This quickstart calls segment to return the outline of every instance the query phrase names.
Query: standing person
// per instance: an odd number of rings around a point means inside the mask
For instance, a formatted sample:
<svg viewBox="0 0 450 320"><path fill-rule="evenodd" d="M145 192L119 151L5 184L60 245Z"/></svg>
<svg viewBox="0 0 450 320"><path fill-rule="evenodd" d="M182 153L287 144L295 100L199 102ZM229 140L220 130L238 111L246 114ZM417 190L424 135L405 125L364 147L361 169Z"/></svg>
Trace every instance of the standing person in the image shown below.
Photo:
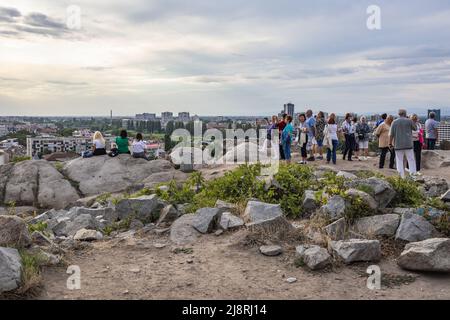
<svg viewBox="0 0 450 320"><path fill-rule="evenodd" d="M115 142L117 146L118 152L120 154L130 154L129 148L130 144L129 140L128 139L128 134L126 130L121 130L120 135L120 136L116 138Z"/></svg>
<svg viewBox="0 0 450 320"><path fill-rule="evenodd" d="M381 151L380 159L379 164L379 168L382 169L384 168L386 156L389 151L390 157L389 168L394 170L395 160L395 152L393 148L389 148L389 136L391 125L395 118L391 115L386 118L386 119L382 124L377 127L375 134L378 138L379 143L379 147Z"/></svg>
<svg viewBox="0 0 450 320"><path fill-rule="evenodd" d="M406 177L405 176L404 161L405 156L406 156L410 171L410 175L416 175L416 166L413 149L413 144L412 131L418 129L414 123L411 119L407 118L407 113L405 109L400 109L398 113L399 118L394 121L391 126L389 137L389 148L395 148L396 158L396 164L397 170L402 178Z"/></svg>
<svg viewBox="0 0 450 320"><path fill-rule="evenodd" d="M287 119L286 121L287 115L288 114L283 114L282 118L278 124L279 136L279 148L280 160L285 160L284 149L283 151L282 140L282 133L286 125Z"/></svg>
<svg viewBox="0 0 450 320"><path fill-rule="evenodd" d="M359 160L367 160L368 155L369 139L370 128L368 124L367 123L366 118L367 117L363 116L360 118L360 122L357 123L355 128L357 137L358 137L358 142L360 154Z"/></svg>
<svg viewBox="0 0 450 320"><path fill-rule="evenodd" d="M291 162L291 148L293 137L294 129L292 123L292 116L288 115L286 119L287 123L283 130L282 135L282 142L284 154L285 159L288 164Z"/></svg>
<svg viewBox="0 0 450 320"><path fill-rule="evenodd" d="M143 142L143 137L141 133L137 133L136 137L132 144L133 155L132 153L133 158L142 158L148 161L149 159L146 155L145 153L146 149L146 145L144 141Z"/></svg>
<svg viewBox="0 0 450 320"><path fill-rule="evenodd" d="M388 116L386 113L384 113L381 115L381 119L380 119L376 122L375 129L379 127L381 124L385 122Z"/></svg>
<svg viewBox="0 0 450 320"><path fill-rule="evenodd" d="M438 130L439 124L440 123L435 120L435 116L436 116L434 112L430 112L429 117L429 118L425 123L425 128L427 145L427 149L430 150L434 150L435 148L436 142L438 139Z"/></svg>
<svg viewBox="0 0 450 320"><path fill-rule="evenodd" d="M342 126L342 130L344 134L345 140L345 147L343 155L343 159L344 161L348 153L348 161L353 161L352 159L353 151L355 147L356 142L355 139L355 127L352 122L352 118L351 114L347 113L345 117L345 120Z"/></svg>
<svg viewBox="0 0 450 320"><path fill-rule="evenodd" d="M305 122L308 129L307 136L308 134L307 150L309 151L310 155L307 161L315 161L314 152L314 145L313 143L315 139L315 126L316 120L313 115L313 111L311 110L307 110L306 113L306 122Z"/></svg>
<svg viewBox="0 0 450 320"><path fill-rule="evenodd" d="M327 164L329 164L331 160L335 166L337 161L336 156L336 154L338 143L339 142L337 133L338 131L338 127L335 119L335 115L331 114L329 118L325 129L326 133L327 136L324 138L329 141L331 141L326 144L328 145L327 152Z"/></svg>
<svg viewBox="0 0 450 320"><path fill-rule="evenodd" d="M420 172L421 168L421 159L422 147L424 140L424 131L422 126L416 113L411 116L411 120L413 121L417 128L415 131L414 129L412 134L413 138L413 146L416 164L416 168L418 176L422 174Z"/></svg>
<svg viewBox="0 0 450 320"><path fill-rule="evenodd" d="M298 144L300 148L302 160L298 163L301 164L306 164L307 162L307 154L308 132L308 128L306 122L306 115L302 113L299 116L298 134L297 136L298 142Z"/></svg>
<svg viewBox="0 0 450 320"><path fill-rule="evenodd" d="M352 123L355 130L354 137L355 140L353 146L355 147L353 148L354 154L354 158L357 160L359 160L359 141L356 132L356 126L358 122L358 120L356 116L355 115L352 119Z"/></svg>
<svg viewBox="0 0 450 320"><path fill-rule="evenodd" d="M323 160L323 147L324 135L324 131L326 124L326 122L324 118L324 114L321 110L317 115L315 126L315 138L319 155L317 159L319 160Z"/></svg>
<svg viewBox="0 0 450 320"><path fill-rule="evenodd" d="M272 118L270 125L268 127L267 132L267 136L261 151L265 153L270 144L270 146L272 158L275 159L278 157L278 149L274 144L273 140L273 136L274 132L278 129L278 117L275 115L273 115Z"/></svg>

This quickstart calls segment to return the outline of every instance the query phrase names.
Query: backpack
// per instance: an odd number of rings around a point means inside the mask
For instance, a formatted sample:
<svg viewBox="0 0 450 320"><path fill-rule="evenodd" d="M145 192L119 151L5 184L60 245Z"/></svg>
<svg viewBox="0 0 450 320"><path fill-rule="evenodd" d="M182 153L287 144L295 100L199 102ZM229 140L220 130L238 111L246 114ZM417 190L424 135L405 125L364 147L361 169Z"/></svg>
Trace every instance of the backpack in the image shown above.
<svg viewBox="0 0 450 320"><path fill-rule="evenodd" d="M119 155L119 150L117 148L113 148L112 150L111 148L111 151L108 155L111 157L115 157Z"/></svg>

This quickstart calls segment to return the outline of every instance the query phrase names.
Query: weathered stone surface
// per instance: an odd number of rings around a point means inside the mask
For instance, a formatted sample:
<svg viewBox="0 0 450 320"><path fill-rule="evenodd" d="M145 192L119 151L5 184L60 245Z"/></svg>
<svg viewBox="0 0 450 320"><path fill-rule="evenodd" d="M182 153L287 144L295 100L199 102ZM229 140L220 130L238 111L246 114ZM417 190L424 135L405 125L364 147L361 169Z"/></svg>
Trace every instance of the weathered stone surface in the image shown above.
<svg viewBox="0 0 450 320"><path fill-rule="evenodd" d="M301 258L306 265L312 270L318 270L322 269L331 264L331 257L327 250L319 246L315 245L302 245L296 247L296 254L297 258Z"/></svg>
<svg viewBox="0 0 450 320"><path fill-rule="evenodd" d="M268 245L264 246L261 246L259 249L262 254L268 256L276 256L282 254L283 251L281 247L277 245Z"/></svg>
<svg viewBox="0 0 450 320"><path fill-rule="evenodd" d="M337 174L338 177L342 177L348 180L355 180L359 178L355 175L349 172L343 171L339 171Z"/></svg>
<svg viewBox="0 0 450 320"><path fill-rule="evenodd" d="M175 181L180 184L184 182L189 178L189 174L183 172L172 168L171 169L167 169L163 172L157 172L152 174L143 180L144 186L148 188L154 188L160 184L163 183L167 183L171 181ZM162 187L164 190L164 186L160 186Z"/></svg>
<svg viewBox="0 0 450 320"><path fill-rule="evenodd" d="M373 197L365 192L355 189L350 189L346 191L346 193L347 195L353 198L359 197L368 205L371 210L377 210L378 206L378 204Z"/></svg>
<svg viewBox="0 0 450 320"><path fill-rule="evenodd" d="M354 262L361 261L376 261L380 260L381 256L381 249L380 244L378 240L352 239L344 241L331 241L331 249L334 254L341 259L347 264Z"/></svg>
<svg viewBox="0 0 450 320"><path fill-rule="evenodd" d="M421 164L424 169L435 169L440 167L442 163L445 159L444 157L440 155L438 151L430 150L423 150L422 153Z"/></svg>
<svg viewBox="0 0 450 320"><path fill-rule="evenodd" d="M353 226L353 228L355 231L367 236L394 236L399 225L400 221L400 216L397 214L387 214L383 215L378 215L366 217L361 218L357 220Z"/></svg>
<svg viewBox="0 0 450 320"><path fill-rule="evenodd" d="M316 200L315 193L315 191L310 190L306 190L304 194L303 202L302 205L303 211L305 216L309 216L318 209L318 204Z"/></svg>
<svg viewBox="0 0 450 320"><path fill-rule="evenodd" d="M265 220L260 220L251 223L247 223L246 226L250 232L261 233L267 236L271 236L282 237L286 235L290 232L295 230L292 224L287 221L284 216L279 216L274 218Z"/></svg>
<svg viewBox="0 0 450 320"><path fill-rule="evenodd" d="M210 233L218 227L220 219L222 214L222 210L217 208L201 208L195 213L195 217L192 223L192 227L198 231L203 234Z"/></svg>
<svg viewBox="0 0 450 320"><path fill-rule="evenodd" d="M119 220L123 220L129 217L134 217L147 222L151 222L155 221L159 218L161 211L165 206L166 204L155 195L148 196L144 196L136 198L124 199L120 200L116 206L116 210L118 214Z"/></svg>
<svg viewBox="0 0 450 320"><path fill-rule="evenodd" d="M27 226L24 220L16 216L10 216L0 215L0 246L17 246L21 247L31 245L31 241Z"/></svg>
<svg viewBox="0 0 450 320"><path fill-rule="evenodd" d="M132 219L130 223L129 229L134 230L138 230L143 228L144 226L144 225L140 220L136 219Z"/></svg>
<svg viewBox="0 0 450 320"><path fill-rule="evenodd" d="M443 194L441 196L441 200L445 202L450 202L450 190L447 191Z"/></svg>
<svg viewBox="0 0 450 320"><path fill-rule="evenodd" d="M236 216L229 212L224 212L221 217L220 222L220 227L224 230L230 230L238 228L243 226L244 225L244 221L240 218Z"/></svg>
<svg viewBox="0 0 450 320"><path fill-rule="evenodd" d="M38 231L34 231L31 235L31 239L34 245L35 244L36 244L40 246L48 246L52 245L52 241L46 236L40 232Z"/></svg>
<svg viewBox="0 0 450 320"><path fill-rule="evenodd" d="M228 211L232 211L237 209L237 205L224 201L218 199L215 204L215 207L218 208L223 209Z"/></svg>
<svg viewBox="0 0 450 320"><path fill-rule="evenodd" d="M425 197L438 197L447 192L448 190L448 184L445 178L437 177L423 176L423 181L424 181L423 185L422 192Z"/></svg>
<svg viewBox="0 0 450 320"><path fill-rule="evenodd" d="M145 180L149 180L151 175L155 174L164 175L165 173L174 172L175 170L170 162L163 160L147 161L143 159L136 159L127 155L120 155L114 158L106 156L100 156L86 159L78 158L69 162L64 166L64 170L69 178L79 184L79 189L85 196L89 196L108 192L112 193L122 191L131 186L141 183ZM166 175L169 180L171 179Z"/></svg>
<svg viewBox="0 0 450 320"><path fill-rule="evenodd" d="M71 220L69 218L60 220L60 222L52 229L55 235L60 236L74 236L79 230L83 229L95 230L100 227L99 222L93 217L89 214L82 214L75 217Z"/></svg>
<svg viewBox="0 0 450 320"><path fill-rule="evenodd" d="M346 182L346 187L358 189L356 188L363 186L367 189L372 191L368 193L374 198L378 205L378 207L382 209L387 207L394 198L396 194L394 190L390 184L386 181L380 178L374 177L370 177L372 178L350 181Z"/></svg>
<svg viewBox="0 0 450 320"><path fill-rule="evenodd" d="M21 284L21 277L22 261L19 253L17 249L11 248L6 248L0 247L0 293L11 291L17 289Z"/></svg>
<svg viewBox="0 0 450 320"><path fill-rule="evenodd" d="M283 213L280 204L270 204L258 201L248 201L244 214L244 219L251 223L253 223L283 216Z"/></svg>
<svg viewBox="0 0 450 320"><path fill-rule="evenodd" d="M179 211L173 205L169 205L165 207L161 210L161 212L160 217L159 217L157 225L161 224L162 223L168 223L172 222L178 218L181 215Z"/></svg>
<svg viewBox="0 0 450 320"><path fill-rule="evenodd" d="M398 260L398 265L403 268L409 270L420 271L443 272L450 272L450 238L433 238L418 242L409 243L405 247L405 249L400 256Z"/></svg>
<svg viewBox="0 0 450 320"><path fill-rule="evenodd" d="M336 195L327 200L327 204L322 206L320 209L320 213L326 215L331 219L333 220L341 218L345 212L346 204L345 200L340 196Z"/></svg>
<svg viewBox="0 0 450 320"><path fill-rule="evenodd" d="M438 233L432 224L428 222L425 218L416 214L407 212L402 215L400 223L396 233L396 239L411 242L415 242L424 240L438 236Z"/></svg>
<svg viewBox="0 0 450 320"><path fill-rule="evenodd" d="M200 234L199 232L192 227L192 223L196 215L190 214L186 214L175 220L170 229L170 240L174 243L178 245L185 245L196 241Z"/></svg>
<svg viewBox="0 0 450 320"><path fill-rule="evenodd" d="M84 214L88 214L92 216L93 218L102 217L102 220L106 220L108 224L110 224L117 221L118 219L118 213L113 207L95 208L75 207L70 209L70 212L74 214L74 216L76 216Z"/></svg>
<svg viewBox="0 0 450 320"><path fill-rule="evenodd" d="M333 240L343 240L345 237L347 227L345 218L342 218L326 226L324 229L328 236Z"/></svg>
<svg viewBox="0 0 450 320"><path fill-rule="evenodd" d="M74 237L74 240L83 241L90 241L99 240L103 239L103 236L101 232L94 230L88 230L84 228L77 231Z"/></svg>
<svg viewBox="0 0 450 320"><path fill-rule="evenodd" d="M97 199L100 195L95 195L91 196L78 199L75 203L74 205L80 207L91 207L95 203Z"/></svg>

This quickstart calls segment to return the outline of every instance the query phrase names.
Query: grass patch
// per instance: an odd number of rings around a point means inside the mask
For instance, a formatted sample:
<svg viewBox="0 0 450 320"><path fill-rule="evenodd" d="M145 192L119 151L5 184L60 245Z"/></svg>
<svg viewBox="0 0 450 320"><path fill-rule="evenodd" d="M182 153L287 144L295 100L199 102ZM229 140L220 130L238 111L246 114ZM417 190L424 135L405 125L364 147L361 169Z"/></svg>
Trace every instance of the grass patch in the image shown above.
<svg viewBox="0 0 450 320"><path fill-rule="evenodd" d="M386 179L391 185L396 192L396 197L392 200L391 205L394 207L418 207L422 205L425 199L421 192L420 192L418 183L412 180L408 179L403 179L398 176L396 177L389 177Z"/></svg>

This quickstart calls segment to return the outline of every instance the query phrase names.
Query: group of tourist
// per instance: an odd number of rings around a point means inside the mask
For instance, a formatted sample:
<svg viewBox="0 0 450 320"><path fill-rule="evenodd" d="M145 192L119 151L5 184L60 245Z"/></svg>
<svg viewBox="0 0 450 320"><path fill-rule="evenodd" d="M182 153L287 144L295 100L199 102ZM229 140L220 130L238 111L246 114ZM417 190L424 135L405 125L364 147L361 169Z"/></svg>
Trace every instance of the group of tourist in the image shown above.
<svg viewBox="0 0 450 320"><path fill-rule="evenodd" d="M299 164L305 164L309 161L323 160L323 154L326 149L326 162L336 164L337 160L336 154L339 143L339 136L343 137L344 142L343 149L343 160L352 161L356 159L360 161L369 159L369 143L371 135L375 135L378 140L378 144L380 151L379 168L383 170L386 160L386 154L390 154L389 168L398 170L400 176L405 177L405 157L407 168L412 175L420 174L421 164L421 154L424 146L430 150L434 150L438 136L438 123L435 119L435 114L431 112L424 126L419 122L419 117L415 113L408 118L406 110L400 109L396 120L392 115L383 114L374 127L370 126L365 115L359 118L353 117L350 113L346 114L344 122L339 126L336 119L336 115L332 112L326 120L324 114L321 110L314 117L312 109L298 115L298 125L294 128L292 116L284 114L281 120L274 116L268 125L267 139L264 143L263 149L267 148L269 141L273 149L280 159L290 163L292 146L299 146L301 157ZM273 144L272 140L274 130L279 130L280 143L278 147Z"/></svg>
<svg viewBox="0 0 450 320"><path fill-rule="evenodd" d="M90 150L83 152L82 156L85 158L104 155L108 154L109 156L114 157L120 154L131 154L135 158L142 158L148 160L150 160L146 153L146 145L144 141L141 133L137 133L132 143L128 138L128 132L125 130L121 130L120 135L114 139L115 141L109 153L107 153L106 146L106 142L101 132L98 131L94 133L93 138L92 146Z"/></svg>

